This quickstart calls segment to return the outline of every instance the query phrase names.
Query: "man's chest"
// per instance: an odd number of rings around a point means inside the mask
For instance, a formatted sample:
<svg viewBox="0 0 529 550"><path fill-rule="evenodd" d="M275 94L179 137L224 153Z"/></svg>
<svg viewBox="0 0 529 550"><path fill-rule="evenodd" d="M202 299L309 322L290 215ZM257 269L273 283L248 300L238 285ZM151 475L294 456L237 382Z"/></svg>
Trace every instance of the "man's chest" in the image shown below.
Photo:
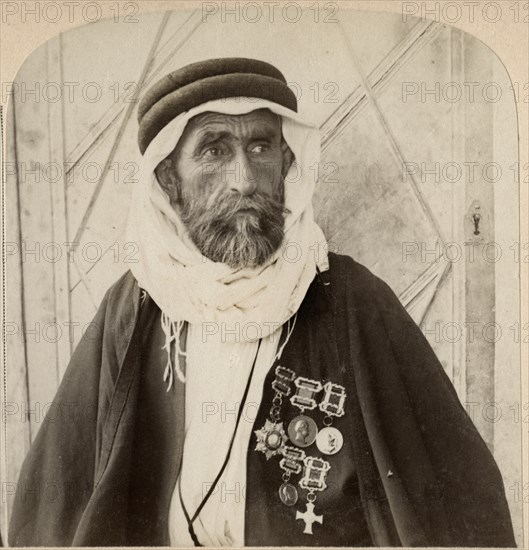
<svg viewBox="0 0 529 550"><path fill-rule="evenodd" d="M225 449L210 432L207 420L225 421L224 431L229 432L238 406L246 406L242 420L247 436L237 441L243 448L236 449L234 456L244 457L239 463L240 469L244 468L244 487L238 486L244 501L232 509L244 514L244 539L246 545L370 545L361 506L355 469L351 413L336 344L329 335L333 328L325 321L314 322L308 315L299 319L279 359L270 354L261 379L250 395L250 402L241 403L241 395L228 395L224 386L215 399L215 383L202 396L194 383L192 396L186 393L186 385L178 383L170 393L161 380L166 358L158 322L154 319L145 326L152 336L142 340L142 378L139 403L141 420L137 431L138 457L149 457L146 464L135 463L152 482L153 478L146 470L171 471L173 476L163 476L172 485L170 489L154 482L160 492L171 493L178 474L175 465L185 452L185 415L190 402L194 403L194 419L202 415L203 427L194 423L193 434L218 460L208 461L201 452L192 453L197 463L222 462ZM282 427L280 452L263 452L263 441L270 423ZM232 478L234 487L219 487L216 497L224 493L224 502L237 496L237 488ZM279 366L290 373L288 383L277 375ZM152 487L138 492L148 498L154 498ZM204 481L211 482L216 472L212 471ZM240 394L238 384L233 384L235 393ZM141 447L150 449L149 453L141 452ZM180 414L180 421L173 419Z"/></svg>

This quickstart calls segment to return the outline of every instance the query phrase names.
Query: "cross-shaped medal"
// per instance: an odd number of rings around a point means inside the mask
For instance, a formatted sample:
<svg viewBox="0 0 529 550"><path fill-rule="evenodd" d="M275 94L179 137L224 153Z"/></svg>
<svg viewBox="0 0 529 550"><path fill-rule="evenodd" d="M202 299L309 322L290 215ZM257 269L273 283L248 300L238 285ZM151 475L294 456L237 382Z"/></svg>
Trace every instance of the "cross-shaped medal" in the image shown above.
<svg viewBox="0 0 529 550"><path fill-rule="evenodd" d="M307 502L306 507L306 511L302 513L299 511L296 512L296 520L302 519L305 523L305 528L303 532L305 534L313 534L312 528L312 524L315 522L322 524L323 519L323 515L315 515L314 512L315 505L311 502Z"/></svg>

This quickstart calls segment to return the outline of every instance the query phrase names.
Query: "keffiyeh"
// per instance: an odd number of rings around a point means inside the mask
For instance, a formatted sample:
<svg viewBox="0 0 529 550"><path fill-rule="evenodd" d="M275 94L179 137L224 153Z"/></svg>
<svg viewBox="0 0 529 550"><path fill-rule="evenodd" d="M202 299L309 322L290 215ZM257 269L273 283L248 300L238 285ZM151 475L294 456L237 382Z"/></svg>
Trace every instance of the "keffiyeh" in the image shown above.
<svg viewBox="0 0 529 550"><path fill-rule="evenodd" d="M256 98L229 98L207 102L179 115L161 130L148 146L143 157L140 182L134 189L127 230L127 239L139 245L139 262L131 265L131 270L141 287L147 291L166 317L172 322L200 323L205 337L209 332L220 331L246 341L256 341L271 334L286 322L297 311L315 275L317 264L323 272L327 267L327 247L324 235L313 217L312 200L320 154L319 131L293 111L270 101ZM290 211L285 220L285 238L283 244L265 265L254 268L233 269L225 264L213 262L203 256L189 238L177 212L173 209L166 194L157 181L154 170L174 149L183 132L187 122L194 116L207 111L236 115L245 114L264 107L281 116L283 136L295 155L295 160L285 177L285 205Z"/></svg>

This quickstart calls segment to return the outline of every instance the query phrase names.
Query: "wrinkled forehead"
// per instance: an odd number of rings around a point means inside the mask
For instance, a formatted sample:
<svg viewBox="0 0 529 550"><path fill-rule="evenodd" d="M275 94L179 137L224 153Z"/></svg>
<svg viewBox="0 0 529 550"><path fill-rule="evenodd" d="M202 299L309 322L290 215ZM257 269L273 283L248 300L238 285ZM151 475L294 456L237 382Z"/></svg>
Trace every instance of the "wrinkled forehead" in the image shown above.
<svg viewBox="0 0 529 550"><path fill-rule="evenodd" d="M261 108L245 114L236 115L210 111L199 114L190 119L187 123L178 144L190 141L192 142L200 138L204 133L224 135L231 135L235 137L245 136L250 137L258 136L272 138L277 137L281 137L282 117L266 108Z"/></svg>

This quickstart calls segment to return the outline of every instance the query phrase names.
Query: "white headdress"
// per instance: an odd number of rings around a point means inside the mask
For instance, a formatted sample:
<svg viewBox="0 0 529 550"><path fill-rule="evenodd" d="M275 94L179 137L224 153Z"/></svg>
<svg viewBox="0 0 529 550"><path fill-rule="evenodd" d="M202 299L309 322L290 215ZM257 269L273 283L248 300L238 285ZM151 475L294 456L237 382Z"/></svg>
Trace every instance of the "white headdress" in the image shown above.
<svg viewBox="0 0 529 550"><path fill-rule="evenodd" d="M324 235L314 220L312 202L320 158L320 138L318 129L301 118L297 113L267 100L251 98L229 98L207 102L179 115L160 131L145 150L141 170L141 179L134 189L127 230L127 240L139 245L139 262L130 264L131 270L141 287L147 291L161 310L166 321L213 324L229 331L238 330L246 339L255 340L267 336L276 330L296 313L316 273L316 265L323 271L327 269L327 245ZM285 177L285 205L290 211L285 220L285 238L282 245L265 265L255 268L232 269L226 264L212 262L203 256L190 240L177 213L170 204L168 197L157 181L154 170L174 149L188 121L198 114L209 111L234 115L244 114L264 107L281 116L283 137L295 155L295 161Z"/></svg>

